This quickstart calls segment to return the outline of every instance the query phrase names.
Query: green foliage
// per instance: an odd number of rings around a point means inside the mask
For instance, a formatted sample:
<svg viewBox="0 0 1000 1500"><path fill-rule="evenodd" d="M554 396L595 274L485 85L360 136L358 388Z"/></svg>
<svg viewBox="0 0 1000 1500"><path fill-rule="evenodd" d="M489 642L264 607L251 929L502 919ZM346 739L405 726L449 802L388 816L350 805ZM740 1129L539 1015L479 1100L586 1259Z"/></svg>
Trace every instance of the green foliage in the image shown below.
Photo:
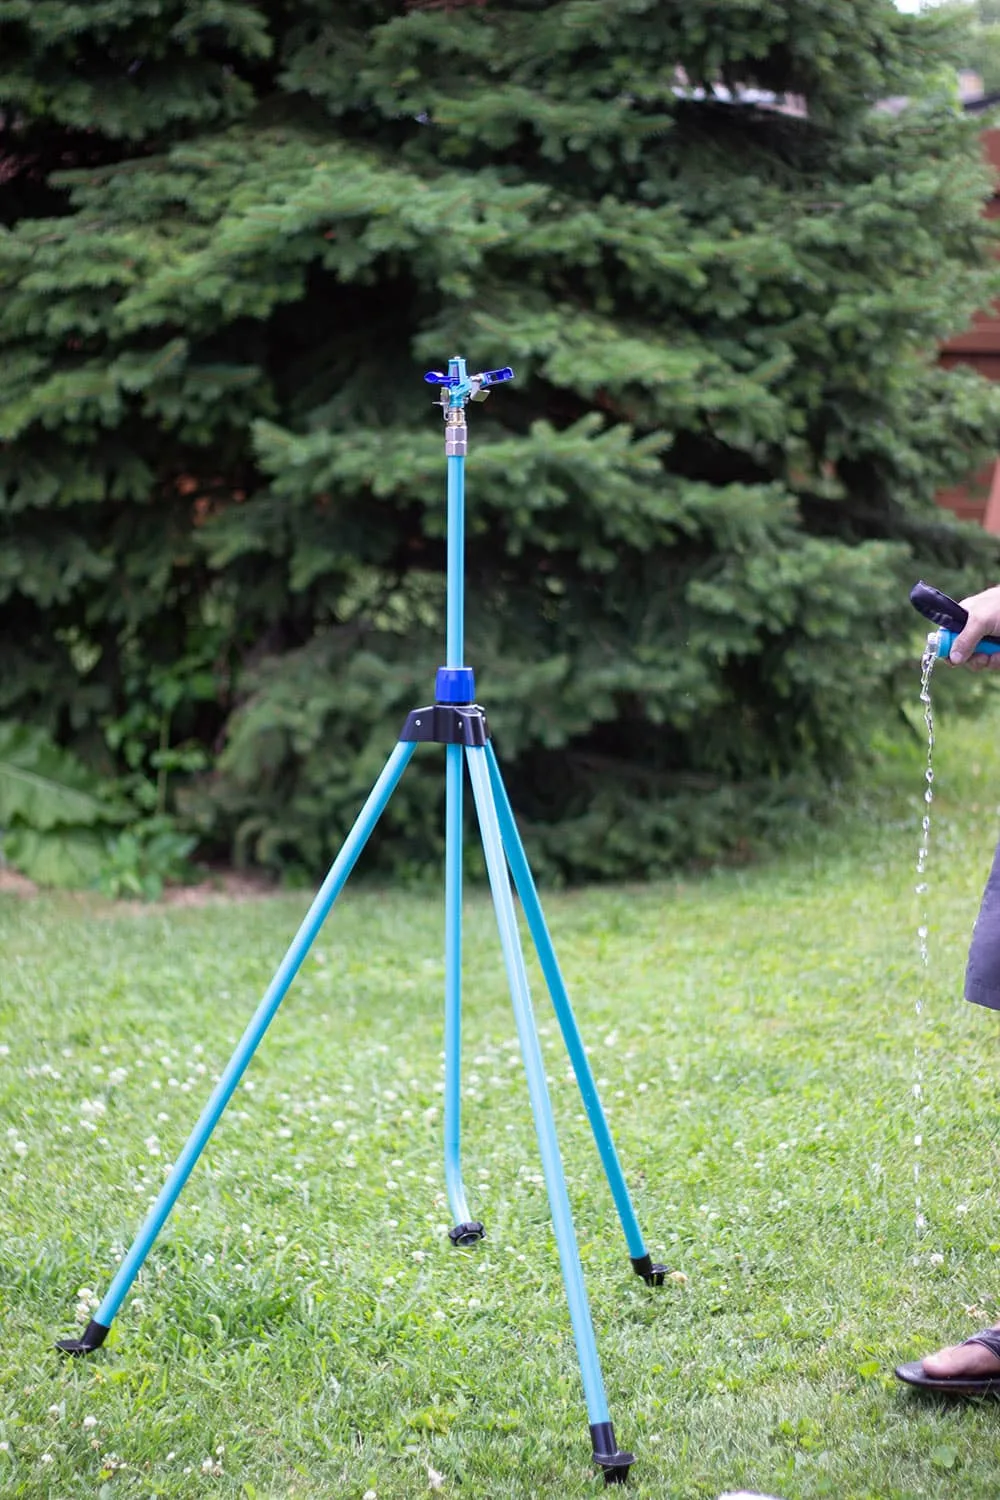
<svg viewBox="0 0 1000 1500"><path fill-rule="evenodd" d="M180 832L165 814L143 815L142 798L130 804L121 794L133 778L121 778L115 788L107 788L77 756L56 744L43 728L0 720L0 857L42 885L61 887L101 887L107 894L153 898L161 894L165 883L182 877L196 840Z"/></svg>
<svg viewBox="0 0 1000 1500"><path fill-rule="evenodd" d="M469 473L469 653L534 855L564 877L635 875L766 832L866 751L871 730L911 689L912 643L906 589L920 571L961 593L995 565L996 547L940 514L932 496L998 446L1000 399L970 372L936 370L933 349L998 291L977 135L938 82L960 46L954 17L901 17L889 0L681 5L659 0L505 0L454 8L365 0L67 3L0 2L0 539L1 712L41 724L109 775L150 818L180 814L209 851L311 873L331 855L414 703L427 701L443 638L443 458L419 370L461 349L475 365L515 364L519 381L474 413ZM440 758L424 754L397 793L374 853L408 870L435 857L442 827ZM805 98L804 118L737 98L745 87ZM915 100L897 117L872 109L888 93Z"/></svg>
<svg viewBox="0 0 1000 1500"><path fill-rule="evenodd" d="M180 832L171 818L160 816L137 821L109 842L96 882L100 890L112 897L132 897L151 901L161 896L168 882L178 882L190 873L189 858L197 842L195 837Z"/></svg>
<svg viewBox="0 0 1000 1500"><path fill-rule="evenodd" d="M121 817L104 797L94 776L77 757L56 745L42 729L0 721L0 856L43 885L84 886L92 884L100 872L105 846L104 835Z"/></svg>

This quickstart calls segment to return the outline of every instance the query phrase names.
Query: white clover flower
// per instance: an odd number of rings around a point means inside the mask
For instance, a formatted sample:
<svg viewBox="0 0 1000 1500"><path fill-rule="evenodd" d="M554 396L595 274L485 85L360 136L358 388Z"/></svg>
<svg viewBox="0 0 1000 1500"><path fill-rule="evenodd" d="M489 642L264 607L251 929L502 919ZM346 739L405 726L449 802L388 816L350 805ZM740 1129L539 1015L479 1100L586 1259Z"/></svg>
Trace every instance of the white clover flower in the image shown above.
<svg viewBox="0 0 1000 1500"><path fill-rule="evenodd" d="M82 1426L86 1429L91 1429L97 1426L97 1418L91 1414L89 1414L83 1418Z"/></svg>
<svg viewBox="0 0 1000 1500"><path fill-rule="evenodd" d="M10 1049L9 1045L4 1044L0 1046L0 1057L7 1058L10 1054Z"/></svg>
<svg viewBox="0 0 1000 1500"><path fill-rule="evenodd" d="M54 1456L50 1453L43 1453L40 1458L41 1464L51 1464L54 1460Z"/></svg>
<svg viewBox="0 0 1000 1500"><path fill-rule="evenodd" d="M206 1252L203 1257L203 1264L207 1267L212 1267L215 1263L215 1256L210 1252Z"/></svg>
<svg viewBox="0 0 1000 1500"><path fill-rule="evenodd" d="M23 1157L28 1153L28 1145L22 1140L16 1140L13 1147L14 1151L18 1156Z"/></svg>
<svg viewBox="0 0 1000 1500"><path fill-rule="evenodd" d="M120 1085L127 1079L128 1073L128 1069L118 1066L109 1075L109 1083L113 1085Z"/></svg>

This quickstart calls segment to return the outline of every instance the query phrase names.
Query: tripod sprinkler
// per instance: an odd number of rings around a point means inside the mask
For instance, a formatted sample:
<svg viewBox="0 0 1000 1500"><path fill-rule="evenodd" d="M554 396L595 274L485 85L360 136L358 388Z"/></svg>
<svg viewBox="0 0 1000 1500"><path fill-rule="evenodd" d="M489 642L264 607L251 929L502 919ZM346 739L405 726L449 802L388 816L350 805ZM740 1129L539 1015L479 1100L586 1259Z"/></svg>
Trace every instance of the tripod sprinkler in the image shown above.
<svg viewBox="0 0 1000 1500"><path fill-rule="evenodd" d="M618 1445L610 1415L548 1090L546 1067L534 1017L514 895L515 889L574 1073L623 1232L632 1271L651 1287L663 1286L667 1267L652 1260L644 1239L555 952L482 708L476 703L474 671L464 663L464 473L467 444L465 405L486 398L491 387L514 378L510 366L469 375L464 358L450 358L447 372L428 371L423 380L439 388L444 417L447 464L447 663L437 671L434 703L410 711L397 742L201 1114L84 1333L58 1341L57 1348L69 1355L87 1355L99 1349L169 1214L419 744L439 745L445 749L445 1054L444 1144L446 1192L455 1221L448 1237L455 1246L468 1247L485 1237L485 1226L470 1214L461 1168L461 1070L463 772L468 770L518 1036L587 1410L593 1461L608 1484L624 1484L635 1457Z"/></svg>

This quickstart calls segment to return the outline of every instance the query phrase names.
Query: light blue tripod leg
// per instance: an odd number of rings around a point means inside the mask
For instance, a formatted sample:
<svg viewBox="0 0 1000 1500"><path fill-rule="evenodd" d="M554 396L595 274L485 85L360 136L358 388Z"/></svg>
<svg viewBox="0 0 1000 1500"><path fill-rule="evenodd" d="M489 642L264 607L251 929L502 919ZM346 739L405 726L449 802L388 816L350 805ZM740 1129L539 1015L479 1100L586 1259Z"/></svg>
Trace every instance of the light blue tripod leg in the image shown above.
<svg viewBox="0 0 1000 1500"><path fill-rule="evenodd" d="M59 1341L57 1348L76 1355L90 1352L103 1343L111 1323L148 1254L316 936L401 777L417 745L403 741L395 747L230 1060L87 1329L79 1339Z"/></svg>
<svg viewBox="0 0 1000 1500"><path fill-rule="evenodd" d="M634 1456L618 1451L611 1423L594 1332L555 1129L541 1049L534 1021L527 976L485 749L465 747L501 943L525 1069L563 1277L576 1344L594 1448L594 1460L604 1470L606 1479L620 1481L626 1474Z"/></svg>
<svg viewBox="0 0 1000 1500"><path fill-rule="evenodd" d="M492 743L487 743L485 750L501 834L507 858L552 1001L621 1222L634 1270L652 1285L662 1285L666 1268L654 1265L646 1248L614 1142L602 1107L594 1077L547 927L535 884L518 830Z"/></svg>
<svg viewBox="0 0 1000 1500"><path fill-rule="evenodd" d="M470 1219L460 1162L461 1119L462 884L463 806L463 747L457 743L446 746L446 909L445 932L446 961L445 1004L445 1088L444 1131L446 1187L454 1224L450 1237L456 1245L470 1244L483 1237L482 1224Z"/></svg>

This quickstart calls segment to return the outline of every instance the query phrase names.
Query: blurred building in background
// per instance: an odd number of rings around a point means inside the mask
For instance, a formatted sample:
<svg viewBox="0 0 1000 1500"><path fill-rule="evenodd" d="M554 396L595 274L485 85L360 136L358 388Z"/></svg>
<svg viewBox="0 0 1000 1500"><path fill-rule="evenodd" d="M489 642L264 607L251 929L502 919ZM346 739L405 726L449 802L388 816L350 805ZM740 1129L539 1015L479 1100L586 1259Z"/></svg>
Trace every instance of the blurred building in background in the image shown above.
<svg viewBox="0 0 1000 1500"><path fill-rule="evenodd" d="M970 328L944 345L940 353L941 364L950 367L960 364L971 366L989 379L1000 380L1000 302L977 315ZM1000 454L962 485L940 493L939 502L963 519L979 522L990 532L1000 534ZM1000 93L984 94L981 81L975 73L960 73L960 87L964 108L969 113L991 114L1000 107ZM989 125L981 132L984 152L995 173L994 192L985 209L988 218L1000 218L1000 127Z"/></svg>

